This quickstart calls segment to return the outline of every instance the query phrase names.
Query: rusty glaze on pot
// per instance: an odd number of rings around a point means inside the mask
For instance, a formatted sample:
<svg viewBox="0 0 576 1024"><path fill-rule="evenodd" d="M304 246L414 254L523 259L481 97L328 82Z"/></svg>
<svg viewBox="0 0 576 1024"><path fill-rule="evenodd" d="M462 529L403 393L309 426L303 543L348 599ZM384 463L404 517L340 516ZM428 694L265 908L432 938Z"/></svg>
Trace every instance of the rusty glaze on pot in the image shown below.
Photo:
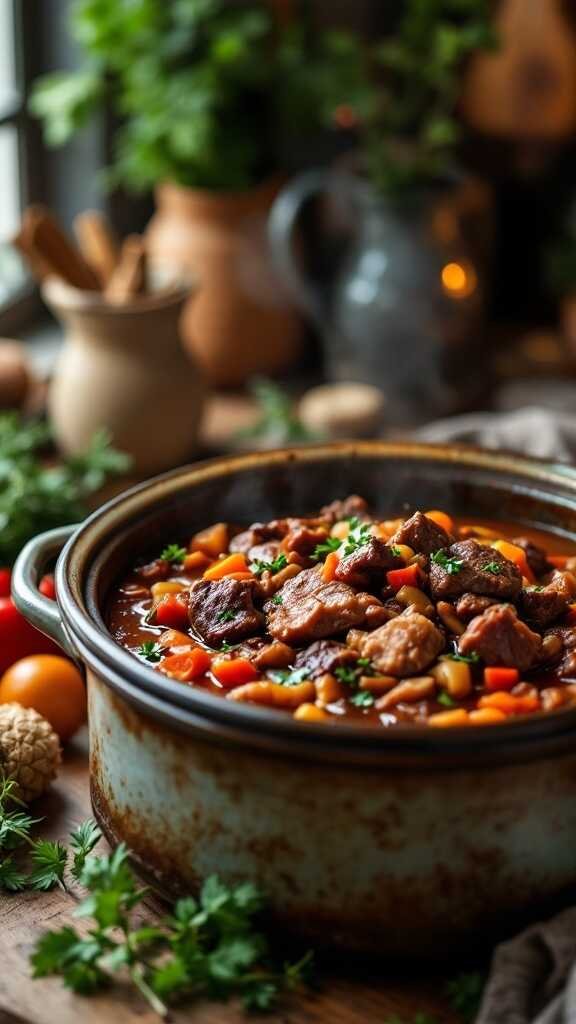
<svg viewBox="0 0 576 1024"><path fill-rule="evenodd" d="M264 888L276 920L317 942L388 955L444 956L517 927L519 920L555 904L576 880L576 710L549 713L492 727L436 730L411 725L383 731L300 723L273 710L236 704L164 678L111 641L101 615L109 589L135 554L173 531L197 529L215 517L245 521L314 507L354 489L364 494L385 514L423 503L467 515L469 508L576 534L576 481L570 470L502 456L447 448L362 442L239 457L188 468L134 489L97 512L68 543L57 566L58 599L66 636L87 668L90 714L92 792L95 811L111 840L125 839L136 861L160 888L171 893L194 889L204 876L216 870L227 880L252 878ZM15 595L21 607L29 608L18 565ZM34 543L22 562L34 561ZM36 599L32 615L42 621Z"/></svg>

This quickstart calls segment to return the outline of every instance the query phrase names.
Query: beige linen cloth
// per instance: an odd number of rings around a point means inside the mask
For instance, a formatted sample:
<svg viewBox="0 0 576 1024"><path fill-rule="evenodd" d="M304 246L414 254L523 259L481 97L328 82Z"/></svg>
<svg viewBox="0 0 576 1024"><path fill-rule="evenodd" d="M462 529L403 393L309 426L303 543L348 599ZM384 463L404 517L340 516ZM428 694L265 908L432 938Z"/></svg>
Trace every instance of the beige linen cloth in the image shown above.
<svg viewBox="0 0 576 1024"><path fill-rule="evenodd" d="M564 911L548 921L536 924L515 938L497 947L494 954L489 977L476 1024L576 1024L576 908ZM420 439L439 443L452 441L517 452L522 454L566 462L576 461L576 416L537 408L526 408L511 413L499 414L479 413L439 421L419 430L416 436ZM574 860L576 874L576 846Z"/></svg>

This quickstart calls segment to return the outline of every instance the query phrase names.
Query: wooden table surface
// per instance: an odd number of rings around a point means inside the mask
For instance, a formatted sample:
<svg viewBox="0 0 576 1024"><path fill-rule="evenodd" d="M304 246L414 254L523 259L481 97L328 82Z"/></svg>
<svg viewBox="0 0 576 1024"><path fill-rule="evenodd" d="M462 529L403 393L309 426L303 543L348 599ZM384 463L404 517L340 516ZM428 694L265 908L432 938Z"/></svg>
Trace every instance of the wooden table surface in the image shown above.
<svg viewBox="0 0 576 1024"><path fill-rule="evenodd" d="M65 990L58 979L30 980L28 959L36 939L45 929L58 928L70 920L75 902L59 890L49 892L0 895L0 1024L106 1024L151 1024L158 1019L129 988L120 984L104 994L88 998L77 997ZM270 1020L277 1024L385 1024L397 1017L404 1024L413 1024L418 1013L429 1014L436 1024L459 1024L459 1018L451 1012L443 995L444 977L423 977L408 968L402 977L397 971L387 974L385 968L352 969L343 956L341 963L319 970L320 991L299 997L266 1017L248 1017L237 1007L230 1004L194 1003L170 1016L174 1022L192 1021L196 1024L240 1024L252 1019ZM36 816L45 815L44 836L65 839L70 829L90 815L87 766L87 737L83 734L67 749L60 777L47 796L35 804L33 809ZM150 910L156 910L151 899Z"/></svg>

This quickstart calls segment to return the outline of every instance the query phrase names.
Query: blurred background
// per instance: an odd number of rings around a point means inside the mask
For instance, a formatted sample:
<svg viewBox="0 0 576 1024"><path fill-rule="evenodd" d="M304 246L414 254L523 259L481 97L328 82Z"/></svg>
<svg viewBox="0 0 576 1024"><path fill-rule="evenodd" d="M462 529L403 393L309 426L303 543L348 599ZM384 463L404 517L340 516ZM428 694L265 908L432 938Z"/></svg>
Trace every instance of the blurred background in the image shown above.
<svg viewBox="0 0 576 1024"><path fill-rule="evenodd" d="M0 336L0 406L48 417L57 446L67 455L81 450L102 426L143 476L213 452L321 438L391 436L457 437L547 454L547 432L571 442L576 375L576 13L570 0L189 0L0 0Z"/></svg>

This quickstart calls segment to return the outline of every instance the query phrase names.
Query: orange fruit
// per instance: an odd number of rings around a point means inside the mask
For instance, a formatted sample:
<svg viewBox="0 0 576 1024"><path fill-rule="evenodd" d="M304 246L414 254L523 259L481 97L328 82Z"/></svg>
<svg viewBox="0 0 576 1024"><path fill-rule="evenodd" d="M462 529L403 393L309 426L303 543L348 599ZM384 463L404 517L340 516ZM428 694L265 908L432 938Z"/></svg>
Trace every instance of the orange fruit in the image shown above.
<svg viewBox="0 0 576 1024"><path fill-rule="evenodd" d="M6 670L0 681L0 703L17 703L24 707L33 708L50 723L63 742L67 742L86 720L87 712L86 690L81 674L69 659L53 655L34 655L18 660Z"/></svg>

